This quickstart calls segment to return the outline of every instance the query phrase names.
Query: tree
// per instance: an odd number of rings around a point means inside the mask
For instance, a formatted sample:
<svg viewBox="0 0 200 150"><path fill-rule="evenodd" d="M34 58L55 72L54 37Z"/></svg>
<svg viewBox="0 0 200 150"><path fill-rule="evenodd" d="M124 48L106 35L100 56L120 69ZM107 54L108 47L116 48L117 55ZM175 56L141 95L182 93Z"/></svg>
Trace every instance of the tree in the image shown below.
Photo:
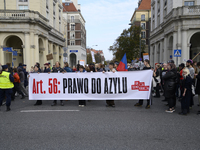
<svg viewBox="0 0 200 150"><path fill-rule="evenodd" d="M89 64L93 63L92 60L92 56L90 52L88 55L87 53L87 64Z"/></svg>
<svg viewBox="0 0 200 150"><path fill-rule="evenodd" d="M130 62L134 59L132 58L137 58L139 57L140 47L140 38L141 28L137 26L132 26L128 29L125 29L121 34L116 40L114 44L111 46L110 46L109 50L113 52L114 57L114 61L121 61L121 60L125 53L126 53L127 57L127 62ZM141 53L143 53L145 48L145 45L142 41L141 43Z"/></svg>

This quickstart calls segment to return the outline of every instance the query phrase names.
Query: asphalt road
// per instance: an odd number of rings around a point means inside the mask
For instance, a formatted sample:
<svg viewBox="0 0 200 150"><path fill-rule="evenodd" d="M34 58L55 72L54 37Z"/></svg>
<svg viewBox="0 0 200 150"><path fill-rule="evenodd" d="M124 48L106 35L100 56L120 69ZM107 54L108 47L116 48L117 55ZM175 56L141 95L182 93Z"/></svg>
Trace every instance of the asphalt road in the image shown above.
<svg viewBox="0 0 200 150"><path fill-rule="evenodd" d="M160 101L164 98L155 99L150 109L146 110L145 106L138 108L133 106L137 101L116 101L116 108L105 108L105 101L95 101L87 102L87 106L83 108L78 107L78 101L65 101L65 106L58 105L54 107L50 106L52 101L44 101L42 106L33 106L35 101L22 100L18 97L12 104L10 113L5 111L5 106L1 108L0 115L0 150L200 150L200 115L196 115L196 112L200 109L197 105L197 97L195 97L195 105L188 116L182 116L178 115L180 108L180 103L177 103L177 110L172 114L164 113L167 107Z"/></svg>

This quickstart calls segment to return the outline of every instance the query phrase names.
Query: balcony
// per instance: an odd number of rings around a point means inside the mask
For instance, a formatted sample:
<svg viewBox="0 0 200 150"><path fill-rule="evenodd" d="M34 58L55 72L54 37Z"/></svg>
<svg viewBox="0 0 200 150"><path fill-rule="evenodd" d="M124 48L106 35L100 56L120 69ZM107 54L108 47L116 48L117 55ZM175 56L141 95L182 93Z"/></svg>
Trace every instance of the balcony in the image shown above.
<svg viewBox="0 0 200 150"><path fill-rule="evenodd" d="M46 25L49 25L49 20L41 15L40 13L34 11L26 10L0 10L0 22L14 22L29 21L27 22L33 21L40 22Z"/></svg>

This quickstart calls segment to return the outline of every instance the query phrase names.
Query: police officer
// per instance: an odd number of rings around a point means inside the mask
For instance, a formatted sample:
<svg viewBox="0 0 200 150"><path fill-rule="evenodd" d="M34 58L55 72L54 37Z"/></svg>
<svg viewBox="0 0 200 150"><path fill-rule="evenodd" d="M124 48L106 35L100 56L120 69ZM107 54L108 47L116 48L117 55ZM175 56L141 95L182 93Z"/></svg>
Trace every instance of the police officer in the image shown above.
<svg viewBox="0 0 200 150"><path fill-rule="evenodd" d="M13 76L9 73L5 71L2 70L2 66L0 66L0 107L2 104L2 102L6 96L6 101L7 111L8 111L12 110L10 109L11 101L12 89L14 86L13 81L14 83L14 79Z"/></svg>

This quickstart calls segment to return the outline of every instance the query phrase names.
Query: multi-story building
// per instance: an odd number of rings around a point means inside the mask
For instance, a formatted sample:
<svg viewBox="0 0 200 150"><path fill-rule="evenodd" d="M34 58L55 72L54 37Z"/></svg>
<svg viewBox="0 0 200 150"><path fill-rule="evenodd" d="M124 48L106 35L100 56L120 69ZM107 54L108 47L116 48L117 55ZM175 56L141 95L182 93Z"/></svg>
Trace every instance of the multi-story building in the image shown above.
<svg viewBox="0 0 200 150"><path fill-rule="evenodd" d="M81 9L80 4L77 3L77 0L66 0L63 4L63 16L67 21L67 37L68 53L67 51L68 56L68 60L70 67L72 67L76 65L81 60L85 62L86 65L87 54L86 53L86 36L85 21L81 13Z"/></svg>
<svg viewBox="0 0 200 150"><path fill-rule="evenodd" d="M47 60L46 55L53 53L53 60L49 61L53 64L57 61L63 62L62 54L63 52L62 48L65 41L63 33L64 28L64 24L62 16L62 0L5 0L0 0L1 5L0 6L0 63L3 64L9 63L10 65L13 61L15 67L20 63L26 63L29 70L37 61L43 65ZM12 47L14 51L17 51L17 56L13 56L13 60L12 59L12 53L4 51L3 50L4 47ZM4 2L6 3L4 8Z"/></svg>
<svg viewBox="0 0 200 150"><path fill-rule="evenodd" d="M92 48L88 48L87 51L87 55L91 54L91 51L94 52L94 55L100 55L101 59L101 64L104 64L105 60L104 54L102 50L96 50Z"/></svg>
<svg viewBox="0 0 200 150"><path fill-rule="evenodd" d="M138 8L136 8L134 14L133 12L133 16L132 16L130 25L136 26L140 26L141 28L141 43L144 43L146 45L145 50L145 52L149 53L149 42L150 30L150 26L151 10L151 0L139 0L138 4Z"/></svg>
<svg viewBox="0 0 200 150"><path fill-rule="evenodd" d="M200 39L200 18L199 20L200 12L200 0L151 0L151 14L152 12L151 25L150 44L151 46L150 51L151 51L150 55L151 65L152 65L158 62L166 62L171 59L173 59L177 65L178 64L182 63L189 59L193 59L195 55L197 55L200 50L200 42L197 41ZM174 58L174 50L178 49L183 50L180 58ZM194 60L200 61L200 55Z"/></svg>

